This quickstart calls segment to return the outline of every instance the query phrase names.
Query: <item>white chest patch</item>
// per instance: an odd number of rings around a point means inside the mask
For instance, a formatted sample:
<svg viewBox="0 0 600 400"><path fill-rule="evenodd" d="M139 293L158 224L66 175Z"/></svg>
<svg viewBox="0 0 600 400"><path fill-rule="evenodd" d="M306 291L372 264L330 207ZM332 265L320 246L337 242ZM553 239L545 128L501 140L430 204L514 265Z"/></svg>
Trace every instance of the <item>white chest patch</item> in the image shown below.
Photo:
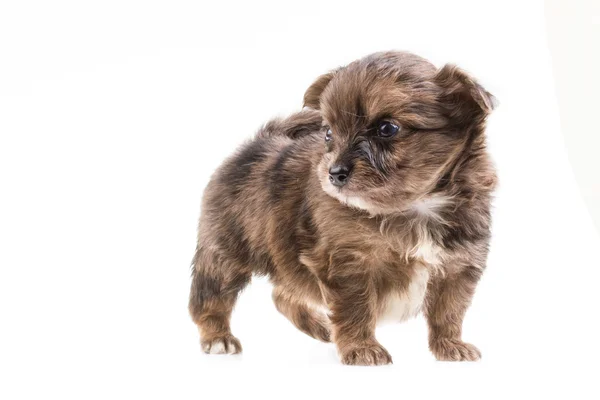
<svg viewBox="0 0 600 400"><path fill-rule="evenodd" d="M445 223L439 212L451 202L449 198L442 196L433 196L421 200L413 204L412 209L416 214L416 218L417 222L414 226L415 240L412 247L407 253L408 258L413 258L435 268L439 267L442 257L442 249L433 241L427 226L427 221L435 221L439 223Z"/></svg>
<svg viewBox="0 0 600 400"><path fill-rule="evenodd" d="M417 315L420 311L424 301L429 277L429 271L424 265L416 269L412 278L406 290L402 292L397 292L389 295L383 307L379 318L379 322L400 322Z"/></svg>
<svg viewBox="0 0 600 400"><path fill-rule="evenodd" d="M446 207L451 204L451 198L446 196L434 195L429 197L424 198L417 201L411 205L411 209L421 216L437 220L441 220L440 211Z"/></svg>
<svg viewBox="0 0 600 400"><path fill-rule="evenodd" d="M409 256L418 260L432 267L438 267L441 261L441 248L431 240L429 233L424 229L421 233L420 231L419 239L412 249L408 253Z"/></svg>

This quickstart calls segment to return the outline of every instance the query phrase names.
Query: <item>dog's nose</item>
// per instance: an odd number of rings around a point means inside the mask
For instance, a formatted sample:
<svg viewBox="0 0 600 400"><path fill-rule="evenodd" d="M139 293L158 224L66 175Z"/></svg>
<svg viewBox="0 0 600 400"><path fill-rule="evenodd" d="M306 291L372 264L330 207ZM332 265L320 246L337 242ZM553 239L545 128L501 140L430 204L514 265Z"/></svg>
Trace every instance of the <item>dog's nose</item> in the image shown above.
<svg viewBox="0 0 600 400"><path fill-rule="evenodd" d="M332 166L329 170L329 179L332 184L338 187L342 187L347 183L350 172L350 168L345 165L338 165L340 164Z"/></svg>

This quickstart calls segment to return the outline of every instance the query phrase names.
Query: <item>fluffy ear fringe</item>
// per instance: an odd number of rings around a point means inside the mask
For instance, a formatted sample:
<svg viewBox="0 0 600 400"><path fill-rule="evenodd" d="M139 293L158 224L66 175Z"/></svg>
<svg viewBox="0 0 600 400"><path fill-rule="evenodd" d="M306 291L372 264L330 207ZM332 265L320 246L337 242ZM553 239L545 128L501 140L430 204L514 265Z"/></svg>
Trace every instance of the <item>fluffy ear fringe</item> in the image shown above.
<svg viewBox="0 0 600 400"><path fill-rule="evenodd" d="M489 114L493 110L498 107L499 104L497 99L464 71L456 66L451 64L447 64L440 69L436 75L436 80L439 86L445 90L447 95L455 95L461 97L467 94L469 99L473 101L484 113Z"/></svg>
<svg viewBox="0 0 600 400"><path fill-rule="evenodd" d="M334 70L322 75L316 79L306 91L304 95L303 104L304 107L308 107L316 110L320 109L320 99L321 95L325 88L336 74L337 70Z"/></svg>

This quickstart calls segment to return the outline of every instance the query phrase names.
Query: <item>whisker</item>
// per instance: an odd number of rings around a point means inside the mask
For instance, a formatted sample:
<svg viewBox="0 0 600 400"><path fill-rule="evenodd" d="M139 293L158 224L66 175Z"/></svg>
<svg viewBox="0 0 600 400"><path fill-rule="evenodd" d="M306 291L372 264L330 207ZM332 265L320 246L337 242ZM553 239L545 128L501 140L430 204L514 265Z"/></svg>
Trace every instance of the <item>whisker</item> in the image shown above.
<svg viewBox="0 0 600 400"><path fill-rule="evenodd" d="M341 112L360 118L367 118L367 116L365 115L359 115L345 110L341 110Z"/></svg>

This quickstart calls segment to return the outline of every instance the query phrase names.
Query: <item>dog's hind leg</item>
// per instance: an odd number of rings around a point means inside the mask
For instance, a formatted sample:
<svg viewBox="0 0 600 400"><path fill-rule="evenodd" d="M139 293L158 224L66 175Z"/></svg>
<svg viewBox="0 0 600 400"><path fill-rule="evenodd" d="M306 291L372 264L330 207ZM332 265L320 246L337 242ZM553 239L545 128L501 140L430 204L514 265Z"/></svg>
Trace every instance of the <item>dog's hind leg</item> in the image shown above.
<svg viewBox="0 0 600 400"><path fill-rule="evenodd" d="M207 257L198 250L193 262L192 281L189 302L189 312L199 331L202 350L209 354L234 354L242 352L242 348L238 339L231 334L230 325L231 314L240 291L247 285L251 278L251 271L245 268L240 268L230 265L222 265L218 257Z"/></svg>
<svg viewBox="0 0 600 400"><path fill-rule="evenodd" d="M316 339L326 342L330 342L331 338L330 325L329 320L326 314L315 309L301 300L292 297L279 287L276 286L273 291L273 300L278 311L288 318L299 330Z"/></svg>

